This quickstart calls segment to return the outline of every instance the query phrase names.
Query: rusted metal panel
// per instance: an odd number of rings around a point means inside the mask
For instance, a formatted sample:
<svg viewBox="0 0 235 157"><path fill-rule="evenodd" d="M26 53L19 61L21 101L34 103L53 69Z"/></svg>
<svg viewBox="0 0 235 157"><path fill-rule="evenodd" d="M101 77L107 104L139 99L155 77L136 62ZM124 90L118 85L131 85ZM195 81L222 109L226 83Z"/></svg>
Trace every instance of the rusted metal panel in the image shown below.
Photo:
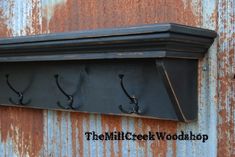
<svg viewBox="0 0 235 157"><path fill-rule="evenodd" d="M29 109L30 110L27 110L19 108L7 108L1 107L0 113L1 117L0 121L1 133L1 140L0 147L2 151L1 152L1 156L25 156L23 155L32 156L37 156L41 149L42 149L43 141L43 115L42 111Z"/></svg>
<svg viewBox="0 0 235 157"><path fill-rule="evenodd" d="M218 32L220 36L218 43L218 89L219 95L218 118L218 153L221 156L227 156L225 157L235 156L235 80L235 76L234 78L235 70L235 12L235 1L224 0L220 0L218 7Z"/></svg>
<svg viewBox="0 0 235 157"><path fill-rule="evenodd" d="M199 118L197 122L187 124L168 121L155 120L91 114L60 112L44 110L26 109L7 107L0 107L0 156L134 156L167 156L171 157L176 156L182 157L187 156L193 157L204 156L235 156L235 135L234 131L235 115L235 85L231 77L235 72L234 55L234 36L235 29L234 20L235 4L234 0L161 0L120 0L118 1L110 0L28 0L23 2L19 0L0 0L0 37L47 33L56 32L114 27L132 25L165 22L175 22L195 26L199 26L204 28L217 29L220 35L218 41L211 47L207 56L199 63ZM131 131L139 133L151 131L165 131L172 133L183 131L192 131L196 133L207 133L210 139L205 143L194 141L195 142L183 141L107 141L88 141L85 139L84 132L93 130L99 133L107 131Z"/></svg>

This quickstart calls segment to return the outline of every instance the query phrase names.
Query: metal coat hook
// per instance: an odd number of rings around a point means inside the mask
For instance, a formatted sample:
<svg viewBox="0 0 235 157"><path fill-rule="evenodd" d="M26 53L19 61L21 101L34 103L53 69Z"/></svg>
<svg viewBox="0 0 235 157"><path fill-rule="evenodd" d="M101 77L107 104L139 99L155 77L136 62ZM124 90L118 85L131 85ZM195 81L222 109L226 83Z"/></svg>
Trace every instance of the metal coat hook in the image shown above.
<svg viewBox="0 0 235 157"><path fill-rule="evenodd" d="M17 91L11 84L9 80L9 74L6 74L6 81L8 86L14 93L18 95L18 102L13 101L12 97L11 99L10 97L9 100L12 104L19 105L26 105L30 103L30 100L26 101L28 102L23 102L24 100L24 96L23 92Z"/></svg>
<svg viewBox="0 0 235 157"><path fill-rule="evenodd" d="M124 109L123 109L122 105L119 105L119 109L124 113L129 114L135 113L136 114L141 114L141 113L138 103L138 99L134 96L130 96L130 95L125 88L123 83L123 79L124 75L123 74L119 74L120 81L121 87L125 94L130 100L130 104L134 104L134 105L132 109L133 110L128 111Z"/></svg>
<svg viewBox="0 0 235 157"><path fill-rule="evenodd" d="M55 77L57 86L60 91L67 97L68 104L66 105L69 107L66 107L62 105L61 104L58 100L57 104L58 106L64 109L71 109L75 110L78 108L73 107L74 99L73 100L73 95L66 94L68 93L64 91L59 82L59 75L57 74L53 77Z"/></svg>

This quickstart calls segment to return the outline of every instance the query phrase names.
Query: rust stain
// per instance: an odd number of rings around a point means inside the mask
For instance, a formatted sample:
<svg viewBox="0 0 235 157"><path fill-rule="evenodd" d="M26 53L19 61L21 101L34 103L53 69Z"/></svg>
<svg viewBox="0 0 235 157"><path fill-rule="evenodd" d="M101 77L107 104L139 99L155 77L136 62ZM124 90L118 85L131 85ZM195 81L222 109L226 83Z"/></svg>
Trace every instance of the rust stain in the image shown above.
<svg viewBox="0 0 235 157"><path fill-rule="evenodd" d="M11 28L10 30L7 26L6 21L7 20L5 16L4 18L3 11L4 10L0 9L0 38L7 37L11 36L12 32L11 34Z"/></svg>
<svg viewBox="0 0 235 157"><path fill-rule="evenodd" d="M38 0L31 0L32 6L32 13L29 15L27 15L27 21L30 21L30 25L26 25L26 28L25 28L21 30L21 34L23 34L23 32L26 32L26 35L33 35L42 34L43 32L42 27L42 23L40 21L40 10L41 8L39 4L41 2Z"/></svg>
<svg viewBox="0 0 235 157"><path fill-rule="evenodd" d="M143 130L141 131L146 132L150 131L155 132L165 132L171 134L175 134L177 131L177 122L170 121L158 120L146 119L142 119L142 125ZM176 146L176 141L173 141L173 148L168 148L167 145L167 141L163 140L156 140L152 142L151 147L153 155L154 156L166 156L167 150L168 149L172 149L173 153L174 153L173 156L176 156L176 151L175 144Z"/></svg>
<svg viewBox="0 0 235 157"><path fill-rule="evenodd" d="M30 34L37 34L41 33L42 29L41 30L40 15L40 9L41 9L39 5L40 1L38 0L32 0L33 7L32 10L32 17L28 17L31 18L32 22L32 24L31 28L33 29Z"/></svg>
<svg viewBox="0 0 235 157"><path fill-rule="evenodd" d="M114 116L110 117L109 115L102 115L101 120L102 129L102 133L105 133L107 130L108 132L121 131L119 132L123 131L122 126L122 118L119 116ZM111 144L111 150L107 150L110 151L111 157L117 156L117 154L115 154L114 147L114 145L112 141ZM122 147L122 142L120 141L118 141L118 156L121 157ZM104 149L106 145L106 141L104 141ZM104 156L106 156L106 154L104 151ZM105 152L105 149L104 150Z"/></svg>
<svg viewBox="0 0 235 157"><path fill-rule="evenodd" d="M232 94L229 96L230 87L229 78L224 77L226 78L221 78L219 79L220 87L219 92L220 90L220 104L219 109L220 107L219 114L219 118L218 131L219 135L218 140L219 140L218 151L220 155L221 156L225 157L224 154L229 157L231 152L234 152L235 144L234 137L235 137L234 128L234 119L235 101L228 97L232 96Z"/></svg>
<svg viewBox="0 0 235 157"><path fill-rule="evenodd" d="M218 77L219 95L218 130L218 156L225 157L235 156L235 134L234 130L235 126L235 95L234 81L233 76L235 71L234 66L235 68L235 62L234 58L235 56L235 52L234 35L235 37L234 26L235 21L234 14L234 2L230 1L224 1L219 5L220 9L219 15L220 21L218 31L219 31L219 35L218 50L219 48L218 57L219 66L218 71L219 75Z"/></svg>
<svg viewBox="0 0 235 157"><path fill-rule="evenodd" d="M76 113L74 112L70 114L72 129L72 145L73 151L72 155L75 157L79 152L79 156L84 156L83 151L83 146L84 148L83 144L84 136L83 131L87 129L85 128L83 128L83 123L84 119L89 119L89 115L85 113ZM77 150L77 145L76 140L78 140L79 150ZM77 129L78 131L78 132L76 131Z"/></svg>
<svg viewBox="0 0 235 157"><path fill-rule="evenodd" d="M172 22L174 22L188 25L193 26L198 26L201 22L201 5L200 3L196 4L199 6L194 6L193 3L194 2L193 0L189 0L185 1L179 0L174 1L172 0L166 0L166 10L165 14L167 21ZM196 9L198 10L195 10Z"/></svg>
<svg viewBox="0 0 235 157"><path fill-rule="evenodd" d="M19 156L30 156L34 157L39 156L43 143L43 111L41 110L29 109L9 107L5 107L1 106L0 109L0 117L1 142L6 144L8 140L12 140L13 144L12 147L14 151L16 151ZM10 14L6 16L8 17L4 17L3 12L4 11L0 9L0 37L11 37L12 35L12 29L7 26L7 20L12 20L11 18L13 17L12 8L14 4L11 1L9 2L10 6L9 10Z"/></svg>
<svg viewBox="0 0 235 157"><path fill-rule="evenodd" d="M84 30L101 28L120 27L132 25L145 24L157 23L168 22L174 22L196 26L200 21L200 15L195 15L194 9L191 0L186 2L179 0L171 1L173 0L147 0L143 1L139 0L122 0L118 1L118 3L114 0L104 1L106 0L89 0L85 1L79 0L77 1L69 0L64 3L60 3L53 6L52 5L54 12L49 21L44 21L49 18L43 16L43 24L49 23L48 29L52 32L61 32L77 30ZM46 10L51 8L46 8L44 12L45 16L47 15Z"/></svg>
<svg viewBox="0 0 235 157"><path fill-rule="evenodd" d="M219 107L219 116L218 133L219 135L218 139L219 143L218 148L218 152L219 156L227 157L235 155L235 143L234 139L235 135L234 128L235 126L234 121L235 117L234 116L235 108L234 93L235 91L232 84L231 78L229 74L231 72L230 70L230 66L234 64L234 61L231 62L231 58L234 58L234 53L235 49L233 47L229 52L225 50L223 51L225 52L220 52L219 56L220 68L220 74L218 79L219 83L219 100L220 98ZM229 40L225 38L221 40Z"/></svg>
<svg viewBox="0 0 235 157"><path fill-rule="evenodd" d="M14 148L20 155L21 156L26 156L27 153L30 156L34 157L38 156L41 150L43 143L43 113L41 110L29 109L18 108L10 107L1 107L0 110L1 119L0 117L1 138L1 142L6 143L8 139L12 139L14 144Z"/></svg>

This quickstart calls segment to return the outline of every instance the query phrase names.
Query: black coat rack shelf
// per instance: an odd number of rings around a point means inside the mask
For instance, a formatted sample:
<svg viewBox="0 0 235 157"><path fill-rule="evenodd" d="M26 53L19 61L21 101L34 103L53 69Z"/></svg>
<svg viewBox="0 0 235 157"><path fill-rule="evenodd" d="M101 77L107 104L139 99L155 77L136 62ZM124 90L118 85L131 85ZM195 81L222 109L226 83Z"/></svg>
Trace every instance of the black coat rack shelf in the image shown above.
<svg viewBox="0 0 235 157"><path fill-rule="evenodd" d="M197 83L198 59L202 58L213 42L216 35L214 31L198 28L175 24L153 24L140 26L124 28L118 28L76 32L41 35L0 39L0 104L9 106L13 105L18 106L48 109L59 109L73 111L120 115L121 114L138 116L151 118L175 120L187 122L197 119L198 108Z"/></svg>

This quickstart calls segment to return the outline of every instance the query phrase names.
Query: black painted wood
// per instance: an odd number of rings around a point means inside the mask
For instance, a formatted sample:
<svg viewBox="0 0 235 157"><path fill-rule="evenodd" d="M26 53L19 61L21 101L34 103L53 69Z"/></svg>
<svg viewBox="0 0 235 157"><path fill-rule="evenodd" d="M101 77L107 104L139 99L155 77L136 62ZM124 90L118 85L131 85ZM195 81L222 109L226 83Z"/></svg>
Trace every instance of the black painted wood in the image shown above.
<svg viewBox="0 0 235 157"><path fill-rule="evenodd" d="M191 58L196 59L202 57L210 46L217 35L214 31L198 28L185 26L176 24L155 24L151 25L148 25L124 28L119 28L98 30L90 31L74 32L42 35L10 38L6 39L0 39L0 62L19 61L35 61L66 60L79 60L90 59L88 60L101 59L128 58L160 58L164 57L181 58Z"/></svg>
<svg viewBox="0 0 235 157"><path fill-rule="evenodd" d="M175 24L155 24L124 28L105 29L101 30L63 33L0 39L0 103L3 105L12 105L46 109L57 109L108 114L122 114L132 112L136 112L135 116L183 121L187 122L197 119L197 67L198 59L204 56L216 36L215 31ZM124 74L122 87L120 82L120 74ZM15 88L15 92L10 88L9 83ZM128 93L130 98L125 94L124 87ZM121 105L124 110L119 110ZM58 75L57 83L55 75ZM8 75L8 85L6 75Z"/></svg>

